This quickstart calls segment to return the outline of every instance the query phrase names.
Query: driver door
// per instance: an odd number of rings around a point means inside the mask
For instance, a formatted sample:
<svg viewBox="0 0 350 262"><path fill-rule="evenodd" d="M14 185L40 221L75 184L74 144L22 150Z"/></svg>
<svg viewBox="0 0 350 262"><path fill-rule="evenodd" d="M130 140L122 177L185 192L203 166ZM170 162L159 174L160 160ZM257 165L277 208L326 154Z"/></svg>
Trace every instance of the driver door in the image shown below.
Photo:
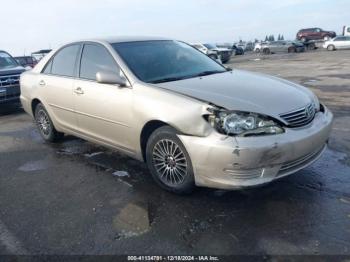
<svg viewBox="0 0 350 262"><path fill-rule="evenodd" d="M100 142L118 147L126 150L130 149L132 142L130 129L132 128L132 89L129 87L122 87L112 84L101 84L96 81L96 72L110 71L122 73L115 60L107 49L102 45L95 43L86 43L83 47L80 60L79 74L79 78L75 81L73 89L73 94L78 125L79 129L82 134Z"/></svg>

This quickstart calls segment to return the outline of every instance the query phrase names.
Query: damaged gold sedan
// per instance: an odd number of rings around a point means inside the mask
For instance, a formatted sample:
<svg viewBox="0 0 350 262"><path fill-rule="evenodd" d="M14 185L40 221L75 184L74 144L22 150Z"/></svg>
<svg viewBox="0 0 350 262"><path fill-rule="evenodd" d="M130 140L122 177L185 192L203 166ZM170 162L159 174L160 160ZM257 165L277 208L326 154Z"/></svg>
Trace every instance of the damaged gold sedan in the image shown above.
<svg viewBox="0 0 350 262"><path fill-rule="evenodd" d="M332 114L311 91L304 87L275 77L238 70L230 70L183 42L157 38L127 38L79 41L65 45L48 55L32 70L21 74L21 101L26 112L33 116L43 138L51 142L61 139L64 133L74 135L93 142L119 150L135 158L146 162L155 181L166 190L178 193L188 193L196 186L231 189L261 185L293 173L309 165L319 157L324 150L331 130Z"/></svg>

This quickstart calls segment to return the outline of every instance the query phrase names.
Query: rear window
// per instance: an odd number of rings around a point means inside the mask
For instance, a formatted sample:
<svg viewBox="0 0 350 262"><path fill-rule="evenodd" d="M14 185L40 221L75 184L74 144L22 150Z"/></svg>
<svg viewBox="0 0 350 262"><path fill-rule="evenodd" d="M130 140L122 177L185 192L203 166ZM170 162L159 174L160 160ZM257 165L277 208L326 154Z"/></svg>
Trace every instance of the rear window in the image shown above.
<svg viewBox="0 0 350 262"><path fill-rule="evenodd" d="M47 68L51 65L51 74L71 77L75 76L75 66L77 58L77 57L80 47L79 43L65 47L57 52L48 65ZM47 71L45 67L44 73L48 72Z"/></svg>

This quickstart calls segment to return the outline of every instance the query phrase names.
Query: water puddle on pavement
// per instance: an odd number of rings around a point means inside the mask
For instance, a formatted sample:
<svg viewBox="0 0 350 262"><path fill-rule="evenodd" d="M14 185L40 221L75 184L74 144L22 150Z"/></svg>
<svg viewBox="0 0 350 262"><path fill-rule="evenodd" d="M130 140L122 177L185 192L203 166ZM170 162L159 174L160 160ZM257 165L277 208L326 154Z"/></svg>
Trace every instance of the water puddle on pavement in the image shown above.
<svg viewBox="0 0 350 262"><path fill-rule="evenodd" d="M138 236L142 234L146 233L151 229L148 208L144 206L133 203L129 203L122 209L120 211L118 215L114 217L113 222L113 228L118 232L115 237L116 240Z"/></svg>

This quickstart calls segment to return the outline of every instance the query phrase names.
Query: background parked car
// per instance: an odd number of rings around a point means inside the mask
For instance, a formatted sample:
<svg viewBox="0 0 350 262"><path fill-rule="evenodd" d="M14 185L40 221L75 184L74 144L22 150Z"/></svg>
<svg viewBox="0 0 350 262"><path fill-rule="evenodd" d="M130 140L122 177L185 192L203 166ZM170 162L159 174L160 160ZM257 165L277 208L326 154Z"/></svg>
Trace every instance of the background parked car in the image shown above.
<svg viewBox="0 0 350 262"><path fill-rule="evenodd" d="M323 46L325 48L330 51L333 51L339 49L350 49L350 36L339 36L325 42Z"/></svg>
<svg viewBox="0 0 350 262"><path fill-rule="evenodd" d="M253 51L254 47L254 44L251 42L240 42L236 44L238 47L242 48L245 52L248 51Z"/></svg>
<svg viewBox="0 0 350 262"><path fill-rule="evenodd" d="M262 52L265 54L270 54L288 52L288 53L295 52L296 52L296 48L292 42L284 41L272 41L274 42L269 42L262 45L261 48Z"/></svg>
<svg viewBox="0 0 350 262"><path fill-rule="evenodd" d="M39 61L45 56L53 50L50 49L43 49L32 53L31 56L35 58L37 62L38 61Z"/></svg>
<svg viewBox="0 0 350 262"><path fill-rule="evenodd" d="M231 48L233 53L236 55L244 55L244 51L243 48L239 47L238 46L234 44Z"/></svg>
<svg viewBox="0 0 350 262"><path fill-rule="evenodd" d="M209 49L209 50L216 51L218 55L222 62L223 63L227 63L230 59L232 54L232 50L231 50L227 48L222 48L218 47L214 44L210 44L208 43L203 45L205 46L205 47Z"/></svg>
<svg viewBox="0 0 350 262"><path fill-rule="evenodd" d="M336 33L332 31L327 31L323 30L320 28L306 28L308 29L303 29L299 30L296 36L297 40L304 42L311 40L324 40L326 41L336 36Z"/></svg>
<svg viewBox="0 0 350 262"><path fill-rule="evenodd" d="M306 48L303 42L297 41L286 41L289 42L293 45L294 45L295 48L295 52L300 53L300 52L304 52L306 49Z"/></svg>
<svg viewBox="0 0 350 262"><path fill-rule="evenodd" d="M30 56L20 56L18 57L14 57L17 62L18 63L24 67L29 66L33 68L37 63L37 61L34 57Z"/></svg>
<svg viewBox="0 0 350 262"><path fill-rule="evenodd" d="M19 102L20 93L20 89L19 82L20 74L25 71L25 68L20 65L16 61L11 55L4 51L0 51L0 104L13 104Z"/></svg>
<svg viewBox="0 0 350 262"><path fill-rule="evenodd" d="M211 58L215 60L219 59L219 56L217 51L211 50L207 48L207 47L200 43L191 43L190 45L202 52Z"/></svg>

